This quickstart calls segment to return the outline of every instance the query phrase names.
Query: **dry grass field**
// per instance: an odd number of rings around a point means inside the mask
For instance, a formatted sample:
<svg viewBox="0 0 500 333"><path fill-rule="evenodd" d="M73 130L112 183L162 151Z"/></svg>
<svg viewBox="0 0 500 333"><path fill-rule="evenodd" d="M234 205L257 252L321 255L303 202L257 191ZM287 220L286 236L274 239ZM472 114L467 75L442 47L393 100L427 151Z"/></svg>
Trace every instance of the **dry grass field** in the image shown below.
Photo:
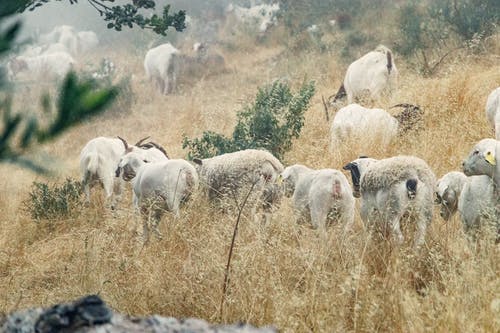
<svg viewBox="0 0 500 333"><path fill-rule="evenodd" d="M330 95L340 85L346 66L332 54L311 51L291 52L270 42L237 50L221 50L230 69L227 73L203 78L190 85L182 85L174 95L161 96L144 78L141 56L126 49L101 49L99 55L114 59L120 74L132 74L133 102L132 111L120 117L101 116L71 129L56 140L39 148L36 153L45 154L57 168L56 176L48 178L12 165L0 165L0 313L36 305L46 306L91 293L99 293L115 310L134 315L157 314L180 317L199 317L214 322L244 321L257 325L273 325L285 332L339 332L352 331L375 332L500 332L500 248L485 235L474 242L467 240L457 215L447 224L440 218L437 207L423 249L416 255L407 244L398 250L372 240L357 215L354 230L344 238L335 226L325 234L295 223L289 200L285 198L269 225L255 224L250 216L243 216L235 245L228 290L222 314L220 310L225 267L236 217L212 211L202 196L197 195L182 211L180 220L164 215L160 227L163 237L143 247L141 221L131 208L131 191L127 189L119 209L111 213L99 199L75 219L35 222L24 208L33 181L62 182L67 177L79 178L78 159L80 150L88 140L97 136L122 136L133 142L147 135L164 146L172 157L183 158L188 153L181 148L183 134L194 137L209 129L229 135L236 120L236 112L253 100L258 87L285 76L295 89L305 80L316 80L316 93L307 112L301 135L283 161L285 165L300 163L315 168L340 168L362 153L378 158L410 153L426 160L438 177L449 171L460 169L462 160L476 141L493 135L485 116L484 107L488 93L500 84L500 41L498 35L488 54L473 56L462 54L449 58L436 77L424 78L396 55L400 78L398 92L377 106L385 107L402 102L419 103L425 110L425 126L420 132L402 138L386 149L374 146L359 152L355 148L329 152L329 125L325 119L321 97ZM38 91L21 90L16 97L16 109L37 109Z"/></svg>

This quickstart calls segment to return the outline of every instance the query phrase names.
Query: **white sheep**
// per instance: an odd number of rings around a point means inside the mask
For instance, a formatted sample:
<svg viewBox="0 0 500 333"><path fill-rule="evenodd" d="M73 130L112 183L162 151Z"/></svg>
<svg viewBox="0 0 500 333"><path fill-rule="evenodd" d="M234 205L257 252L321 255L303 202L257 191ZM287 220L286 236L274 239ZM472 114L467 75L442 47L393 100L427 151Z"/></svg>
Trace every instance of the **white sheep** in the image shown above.
<svg viewBox="0 0 500 333"><path fill-rule="evenodd" d="M266 151L253 149L245 150L224 154L210 158L193 160L197 165L197 170L200 177L200 182L205 189L209 200L221 203L241 205L250 188L253 188L250 198L252 210L255 213L257 209L263 208L267 221L269 217L271 207L280 199L279 187L276 183L278 177L284 168L280 161L270 153Z"/></svg>
<svg viewBox="0 0 500 333"><path fill-rule="evenodd" d="M489 139L483 139L477 143L462 164L463 170L467 176L484 175L490 178L493 184L493 188L492 203L490 207L489 217L493 217L493 220L497 222L497 227L500 238L500 195L499 191L500 185L500 164L498 158L500 151L500 141ZM497 241L500 240L498 237Z"/></svg>
<svg viewBox="0 0 500 333"><path fill-rule="evenodd" d="M476 144L466 159L462 163L464 173L468 176L477 175L487 175L492 179L497 189L500 188L500 163L498 163L498 156L500 156L500 141L487 138L488 139L483 139Z"/></svg>
<svg viewBox="0 0 500 333"><path fill-rule="evenodd" d="M295 213L298 222L305 221L310 221L313 227L323 229L332 222L336 222L343 226L345 230L349 230L353 224L354 218L354 211L355 201L347 179L340 171L333 169L322 169L320 170L306 171L299 174L294 193L292 198Z"/></svg>
<svg viewBox="0 0 500 333"><path fill-rule="evenodd" d="M52 76L60 78L75 67L76 61L71 56L71 55L65 52L52 52L54 53L42 54L33 57L19 56L12 59L9 63L9 68L14 76L21 72L25 72L33 78L41 78L52 77Z"/></svg>
<svg viewBox="0 0 500 333"><path fill-rule="evenodd" d="M461 172L453 171L446 174L437 181L436 188L436 201L440 206L440 215L446 222L454 215L458 208L458 204L461 193L464 186L467 181L467 176Z"/></svg>
<svg viewBox="0 0 500 333"><path fill-rule="evenodd" d="M485 219L489 219L496 218L498 224L498 220L495 209L497 201L495 189L491 178L485 175L468 176L460 195L458 203L458 209L465 231L470 232L480 226Z"/></svg>
<svg viewBox="0 0 500 333"><path fill-rule="evenodd" d="M362 99L368 98L375 100L385 93L389 93L396 87L397 83L398 71L395 64L391 50L381 44L374 50L369 52L349 65L343 83L334 98L332 102L333 103L347 96L348 105Z"/></svg>
<svg viewBox="0 0 500 333"><path fill-rule="evenodd" d="M366 108L358 104L350 104L340 109L336 114L331 124L330 135L330 150L338 149L341 146L349 146L349 142L357 142L363 145L373 146L377 144L386 147L398 134L402 134L411 129L416 127L422 119L422 112L419 107L408 104L398 104L393 107L401 106L405 108L400 114L393 116L383 109L373 108Z"/></svg>
<svg viewBox="0 0 500 333"><path fill-rule="evenodd" d="M447 221L458 211L466 233L480 226L483 219L494 213L494 186L491 178L484 175L472 176L468 177L462 172L453 171L446 174L438 180L436 193L437 201L440 205L440 214L443 219Z"/></svg>
<svg viewBox="0 0 500 333"><path fill-rule="evenodd" d="M169 43L166 43L149 50L146 54L144 61L144 66L147 79L153 82L162 93L166 95L170 93L175 89L179 68L178 59L179 51Z"/></svg>
<svg viewBox="0 0 500 333"><path fill-rule="evenodd" d="M485 109L487 118L495 132L495 136L497 140L500 140L500 86L491 92L488 96Z"/></svg>
<svg viewBox="0 0 500 333"><path fill-rule="evenodd" d="M424 243L427 226L431 224L436 180L434 174L425 161L413 156L397 156L377 161L371 161L362 174L358 168L359 162L364 163L363 159L356 160L346 165L344 169L356 172L360 177L358 186L354 185L355 190L359 188L361 196L361 218L366 225L374 226L385 234L391 234L398 244L403 243L404 239L401 229L401 222L408 220L416 223L416 233L414 241L415 249Z"/></svg>
<svg viewBox="0 0 500 333"><path fill-rule="evenodd" d="M295 164L285 168L279 177L279 182L281 182L283 189L285 197L291 197L293 194L300 174L305 173L303 172L314 171L312 169L300 164Z"/></svg>

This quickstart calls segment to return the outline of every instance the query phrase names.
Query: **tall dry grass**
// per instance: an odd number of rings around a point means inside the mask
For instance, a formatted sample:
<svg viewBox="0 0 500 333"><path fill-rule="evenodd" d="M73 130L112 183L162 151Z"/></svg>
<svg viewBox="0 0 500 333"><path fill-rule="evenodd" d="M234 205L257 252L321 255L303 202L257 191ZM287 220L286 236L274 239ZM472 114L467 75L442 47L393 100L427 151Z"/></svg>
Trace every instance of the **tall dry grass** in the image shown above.
<svg viewBox="0 0 500 333"><path fill-rule="evenodd" d="M215 212L199 195L182 211L180 220L166 215L159 226L164 238L143 247L140 236L141 222L131 209L130 190L126 194L120 208L115 213L105 209L101 198L75 220L33 222L23 207L33 181L57 181L69 176L78 177L78 153L85 143L92 137L121 135L133 142L146 135L165 146L172 157L186 156L181 147L182 135L199 136L205 129L230 134L239 108L252 100L258 87L277 78L286 78L296 87L305 79L316 79L317 92L307 113L301 136L285 158L285 164L300 163L316 168L339 168L362 152L345 150L342 154L329 151L329 124L325 121L321 95L327 96L337 89L345 69L331 54L304 51L297 55L267 44L249 49L226 51L225 56L231 71L217 76L205 77L170 96L162 96L153 90L142 74L142 59L123 50L109 50L119 67L134 75L132 81L135 100L131 113L122 118L102 117L74 128L52 143L40 148L55 159L58 175L50 180L10 165L0 165L0 172L0 313L36 305L46 306L89 293L99 293L116 310L134 315L157 314L181 317L195 316L216 322L248 321L256 325L273 324L284 332L394 331L399 332L498 332L500 328L500 271L499 248L485 236L474 242L468 241L457 216L445 224L436 212L422 252L414 254L408 246L395 250L372 239L357 215L353 232L343 238L337 226L322 235L306 226L295 224L289 200L285 199L269 225L255 224L250 216L243 216L235 245L227 296L222 317L220 311L224 271L236 217ZM399 102L417 103L425 108L424 130L401 139L387 148L370 147L361 153L380 158L397 154L413 154L426 160L438 176L457 169L473 143L492 134L483 113L487 94L500 83L500 65L492 57L479 58L459 58L447 64L440 77L423 79L396 57L401 74L399 91L379 105L384 108Z"/></svg>

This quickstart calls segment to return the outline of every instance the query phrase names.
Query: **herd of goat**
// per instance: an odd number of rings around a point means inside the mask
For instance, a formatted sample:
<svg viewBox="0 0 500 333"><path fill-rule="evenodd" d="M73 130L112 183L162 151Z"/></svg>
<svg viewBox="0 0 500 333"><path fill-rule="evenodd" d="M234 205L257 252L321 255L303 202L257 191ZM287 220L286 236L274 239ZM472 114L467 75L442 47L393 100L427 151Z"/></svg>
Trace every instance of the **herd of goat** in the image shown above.
<svg viewBox="0 0 500 333"><path fill-rule="evenodd" d="M267 151L249 149L204 159L195 159L191 162L180 159L170 159L164 149L156 143L142 140L131 146L122 138L99 137L90 141L81 152L80 163L87 200L90 200L90 186L101 181L112 208L116 207L125 180L132 182L134 207L144 215L144 231L146 238L149 232L148 221L158 221L164 211L170 211L177 217L181 206L200 187L209 201L223 207L236 201L240 207L244 196L255 218L260 211L267 221L283 195L291 197L297 222L309 222L313 228L323 230L333 222L342 225L347 232L351 227L355 216L355 198L360 198L360 216L365 225L374 226L400 245L406 237L412 239L415 249L424 244L427 226L432 222L434 205L439 202L442 218L449 219L458 209L466 231L474 230L486 219L499 221L500 142L494 139L484 139L477 143L463 163L463 172L453 171L437 180L432 170L424 160L414 156L399 156L378 160L363 156L345 165L343 169L351 172L352 188L347 178L341 171L332 169L314 170L299 164L284 167L280 161ZM332 123L332 140L338 140L334 146L357 134L379 136L386 145L398 131L404 130L422 115L418 107L406 107L402 114L394 117L381 109L367 109L358 104L349 104L338 111ZM347 95L348 102L356 102L362 95L376 98L385 91L391 91L397 71L389 49L381 46L350 65L344 81L332 103L338 103L342 95ZM498 136L500 123L500 86L491 93L486 104L486 113ZM403 235L402 226L405 221L415 225L415 235Z"/></svg>

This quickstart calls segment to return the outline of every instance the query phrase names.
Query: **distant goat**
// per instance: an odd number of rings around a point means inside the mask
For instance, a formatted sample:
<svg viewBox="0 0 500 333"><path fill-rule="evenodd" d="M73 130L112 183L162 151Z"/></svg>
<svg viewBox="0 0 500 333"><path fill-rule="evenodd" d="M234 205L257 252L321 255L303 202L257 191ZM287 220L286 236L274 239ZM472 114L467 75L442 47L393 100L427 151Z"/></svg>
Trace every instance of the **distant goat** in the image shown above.
<svg viewBox="0 0 500 333"><path fill-rule="evenodd" d="M381 44L373 51L371 51L349 65L343 83L336 94L330 97L332 104L347 97L347 104L354 103L362 99L369 98L373 100L377 99L384 93L390 93L395 87L398 75L398 71L395 64L391 50Z"/></svg>
<svg viewBox="0 0 500 333"><path fill-rule="evenodd" d="M154 83L161 92L166 95L171 93L175 89L179 68L178 59L179 51L169 43L166 43L149 50L146 54L144 61L144 68L148 79Z"/></svg>

